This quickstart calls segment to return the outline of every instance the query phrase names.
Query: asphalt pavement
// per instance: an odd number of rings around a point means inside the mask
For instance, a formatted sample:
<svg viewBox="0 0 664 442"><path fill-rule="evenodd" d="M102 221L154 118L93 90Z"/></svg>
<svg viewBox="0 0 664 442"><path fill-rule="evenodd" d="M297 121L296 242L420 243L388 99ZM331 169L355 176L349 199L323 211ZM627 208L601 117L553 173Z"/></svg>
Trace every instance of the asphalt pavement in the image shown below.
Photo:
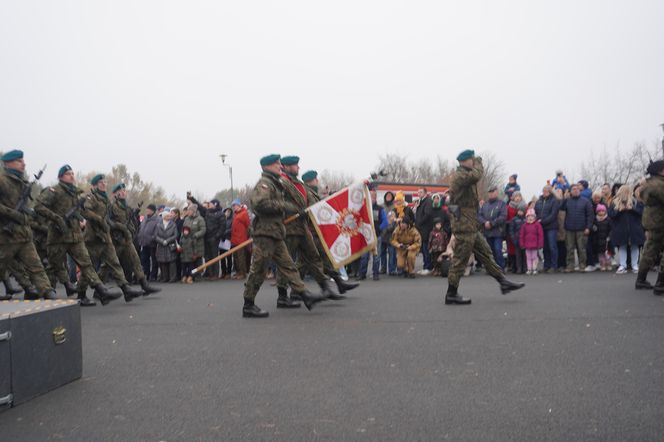
<svg viewBox="0 0 664 442"><path fill-rule="evenodd" d="M163 292L126 304L122 301L82 310L84 378L0 414L0 441L185 441L208 440L525 440L662 440L664 436L664 298L633 289L635 275L591 274L521 276L527 287L504 297L493 280L482 274L463 279L460 292L474 301L471 306L447 306L443 304L444 278L422 277L412 280L383 276L380 281L366 281L344 301L323 303L312 310L276 310L276 288L265 283L256 303L271 312L268 319L242 319L241 281L204 282L191 285L162 284Z"/></svg>

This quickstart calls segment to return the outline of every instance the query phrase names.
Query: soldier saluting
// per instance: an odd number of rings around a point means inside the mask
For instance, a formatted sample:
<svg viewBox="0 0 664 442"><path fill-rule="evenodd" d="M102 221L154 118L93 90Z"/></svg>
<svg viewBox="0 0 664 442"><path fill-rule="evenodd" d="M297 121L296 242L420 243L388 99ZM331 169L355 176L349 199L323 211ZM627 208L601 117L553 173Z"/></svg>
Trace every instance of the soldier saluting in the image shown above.
<svg viewBox="0 0 664 442"><path fill-rule="evenodd" d="M35 210L44 217L50 221L47 241L48 257L48 265L46 271L52 281L59 281L64 284L69 280L65 267L66 254L69 254L79 267L81 271L81 284L94 287L94 295L104 306L121 295L115 293L111 293L103 284L95 271L84 243L83 236L79 222L82 218L80 212L82 191L75 184L75 175L70 165L63 165L58 172L59 182L57 186L45 188L38 198ZM96 303L90 300L83 294L79 293L80 306L92 306Z"/></svg>
<svg viewBox="0 0 664 442"><path fill-rule="evenodd" d="M0 230L0 269L2 273L14 263L18 261L29 277L30 281L36 286L39 295L47 299L54 299L56 295L54 290L50 283L34 245L32 231L30 225L32 211L25 206L22 210L17 210L20 201L25 191L29 192L29 185L24 176L25 169L24 154L19 150L13 150L4 154L0 159L4 164L4 169L0 175L0 218L4 227Z"/></svg>
<svg viewBox="0 0 664 442"><path fill-rule="evenodd" d="M642 223L648 234L640 260L636 284L637 288L645 288L647 282L646 278L649 271L655 264L658 255L664 253L664 159L650 163L646 172L651 176L645 180L640 188L640 197L645 206L642 218ZM658 276L654 289L654 295L664 295L664 258L660 264Z"/></svg>
<svg viewBox="0 0 664 442"><path fill-rule="evenodd" d="M244 295L243 317L266 317L270 314L256 306L254 302L256 295L264 281L268 264L271 260L276 264L278 271L291 287L292 291L299 296L309 310L318 302L323 301L325 297L312 294L306 288L301 279L284 241L286 234L284 223L284 217L287 209L298 213L299 209L284 200L284 185L280 174L281 168L280 155L274 154L261 158L260 163L263 171L260 179L254 188L250 200L255 216L253 223L253 259L245 286Z"/></svg>
<svg viewBox="0 0 664 442"><path fill-rule="evenodd" d="M452 233L455 235L456 241L452 263L448 277L448 289L445 298L445 304L471 304L471 299L465 298L458 294L458 289L460 280L471 254L474 253L476 258L484 265L489 275L498 281L503 294L522 288L526 284L510 282L506 279L502 271L493 258L491 250L483 235L479 233L477 215L479 204L477 184L483 176L484 170L481 157L475 157L474 150L465 150L458 155L457 159L459 165L453 178L449 189Z"/></svg>

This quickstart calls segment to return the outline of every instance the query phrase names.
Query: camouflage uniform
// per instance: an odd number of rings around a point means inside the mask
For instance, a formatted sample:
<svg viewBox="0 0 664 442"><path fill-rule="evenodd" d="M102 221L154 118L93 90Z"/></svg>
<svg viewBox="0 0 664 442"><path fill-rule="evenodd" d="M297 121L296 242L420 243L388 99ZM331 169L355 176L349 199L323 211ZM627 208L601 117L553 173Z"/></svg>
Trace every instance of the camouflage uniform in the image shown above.
<svg viewBox="0 0 664 442"><path fill-rule="evenodd" d="M134 243L134 238L136 231L135 217L133 209L127 205L126 200L122 199L116 197L114 202L110 205L108 221L112 240L118 258L123 267L133 274L136 279L143 282L146 278L142 268L139 256ZM104 277L110 272L110 268L106 265L102 265L102 274Z"/></svg>
<svg viewBox="0 0 664 442"><path fill-rule="evenodd" d="M476 259L483 264L488 274L496 278L502 278L502 271L493 258L491 250L485 238L479 231L477 216L479 201L477 184L483 176L484 170L481 158L476 158L473 169L462 166L458 167L450 185L451 206L458 206L458 213L453 213L451 220L452 232L456 239L452 264L449 272L448 279L449 285L457 288L471 254L474 253Z"/></svg>
<svg viewBox="0 0 664 442"><path fill-rule="evenodd" d="M645 205L645 207L642 217L642 224L648 233L639 264L639 273L647 273L655 264L658 256L664 252L664 176L658 175L652 175L640 188L640 196ZM659 269L660 275L664 275L664 259L661 260Z"/></svg>
<svg viewBox="0 0 664 442"><path fill-rule="evenodd" d="M414 226L410 225L409 227L403 230L398 226L394 231L391 240L391 245L396 248L397 260L397 267L405 272L407 276L413 273L417 256L421 248L422 239L420 234ZM408 246L405 249L400 247L401 244Z"/></svg>
<svg viewBox="0 0 664 442"><path fill-rule="evenodd" d="M84 243L83 236L79 223L82 217L74 208L81 205L80 199L82 191L75 186L60 182L57 186L45 188L37 199L36 211L49 221L47 244L48 258L48 264L46 271L52 283L60 282L66 284L69 280L65 266L67 253L80 268L81 276L80 281L82 285L88 285L95 287L101 285L101 281L95 271ZM74 214L69 220L64 219L68 212Z"/></svg>
<svg viewBox="0 0 664 442"><path fill-rule="evenodd" d="M268 265L271 259L276 265L282 280L287 282L295 292L300 293L305 291L305 287L285 244L286 228L283 223L286 207L291 211L296 209L284 201L284 184L281 178L269 172L264 171L254 189L250 200L252 208L256 216L253 222L253 259L243 294L245 301L253 302L265 278Z"/></svg>
<svg viewBox="0 0 664 442"><path fill-rule="evenodd" d="M41 294L45 295L53 290L34 245L32 231L29 224L30 220L27 214L15 210L25 187L29 184L25 179L14 174L9 169L3 169L0 175L0 216L4 227L0 232L0 266L12 271L12 267L17 271L17 275L25 271L29 279ZM14 262L21 266L21 268L15 267ZM8 225L13 225L12 229Z"/></svg>

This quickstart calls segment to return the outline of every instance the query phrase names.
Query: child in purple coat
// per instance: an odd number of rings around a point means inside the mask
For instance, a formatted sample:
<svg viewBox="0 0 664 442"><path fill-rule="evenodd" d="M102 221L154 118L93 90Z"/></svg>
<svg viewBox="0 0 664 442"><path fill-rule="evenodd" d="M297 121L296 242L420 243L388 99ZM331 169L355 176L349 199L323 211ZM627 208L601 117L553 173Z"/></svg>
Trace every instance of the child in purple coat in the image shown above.
<svg viewBox="0 0 664 442"><path fill-rule="evenodd" d="M526 222L521 228L520 233L519 244L521 248L525 249L527 266L527 270L526 274L531 275L537 275L538 259L538 250L544 247L544 233L540 222L536 220L536 215L534 209L528 209L526 216Z"/></svg>

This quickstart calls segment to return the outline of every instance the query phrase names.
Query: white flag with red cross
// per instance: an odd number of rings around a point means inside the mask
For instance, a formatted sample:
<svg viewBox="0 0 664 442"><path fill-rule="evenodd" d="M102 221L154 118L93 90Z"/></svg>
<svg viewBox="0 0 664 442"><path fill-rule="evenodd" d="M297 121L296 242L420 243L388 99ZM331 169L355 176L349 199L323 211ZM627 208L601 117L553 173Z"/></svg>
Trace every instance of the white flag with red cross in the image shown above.
<svg viewBox="0 0 664 442"><path fill-rule="evenodd" d="M344 265L353 261L366 252L376 250L377 240L374 227L373 214L369 192L365 182L359 182L340 191L311 206L308 212L323 246L333 266L337 269Z"/></svg>

